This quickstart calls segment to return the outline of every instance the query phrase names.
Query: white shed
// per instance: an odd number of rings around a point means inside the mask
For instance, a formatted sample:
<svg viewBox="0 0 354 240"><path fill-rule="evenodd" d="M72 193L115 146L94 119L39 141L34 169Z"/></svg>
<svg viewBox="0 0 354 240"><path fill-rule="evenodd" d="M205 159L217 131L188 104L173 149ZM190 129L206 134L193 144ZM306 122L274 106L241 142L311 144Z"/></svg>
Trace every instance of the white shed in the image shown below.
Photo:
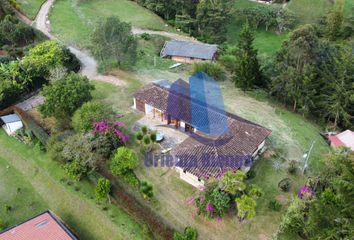
<svg viewBox="0 0 354 240"><path fill-rule="evenodd" d="M22 128L23 128L23 124L20 118L17 114L10 114L12 115L8 115L0 117L1 120L4 125L2 126L4 130L5 130L8 135L12 135L13 134L18 130Z"/></svg>

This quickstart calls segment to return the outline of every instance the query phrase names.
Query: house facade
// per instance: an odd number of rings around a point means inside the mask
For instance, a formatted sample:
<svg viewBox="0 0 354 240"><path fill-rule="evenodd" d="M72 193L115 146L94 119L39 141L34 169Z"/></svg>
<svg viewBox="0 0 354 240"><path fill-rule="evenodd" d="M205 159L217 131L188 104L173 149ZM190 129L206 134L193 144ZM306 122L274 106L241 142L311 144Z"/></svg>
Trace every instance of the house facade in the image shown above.
<svg viewBox="0 0 354 240"><path fill-rule="evenodd" d="M161 123L174 127L178 131L182 131L189 135L189 137L173 149L171 153L175 161L175 169L179 174L181 179L198 188L204 186L205 182L210 178L219 178L227 171L236 171L241 168L244 171L248 171L263 149L264 150L266 138L271 134L270 130L233 114L226 112L222 112L217 109L200 105L192 100L188 93L178 92L172 90L167 80L162 80L147 85L133 94L134 108L135 109L155 119L158 119ZM216 122L224 118L229 129L225 134L215 135L207 134L202 129L204 118L208 118L209 123ZM180 79L173 84L181 85L181 89L188 91L188 84ZM198 126L190 119L200 117L200 125ZM197 115L204 110L207 114L207 117Z"/></svg>
<svg viewBox="0 0 354 240"><path fill-rule="evenodd" d="M196 62L207 61L211 62L215 61L217 56L218 46L216 45L193 42L182 41L176 40L167 41L161 51L160 56L163 58L168 58L178 62L190 64Z"/></svg>

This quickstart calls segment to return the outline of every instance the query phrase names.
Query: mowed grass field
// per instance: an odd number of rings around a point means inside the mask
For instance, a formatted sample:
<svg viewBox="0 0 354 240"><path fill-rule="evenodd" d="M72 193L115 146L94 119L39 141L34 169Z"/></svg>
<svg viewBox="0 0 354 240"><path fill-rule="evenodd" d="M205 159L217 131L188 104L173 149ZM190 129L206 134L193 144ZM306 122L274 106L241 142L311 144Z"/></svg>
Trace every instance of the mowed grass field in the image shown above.
<svg viewBox="0 0 354 240"><path fill-rule="evenodd" d="M77 0L57 0L55 3L50 15L51 27L53 33L60 39L69 44L75 44L79 46L85 46L89 45L90 34L91 34L97 21L102 20L110 16L118 16L123 21L131 23L132 26L146 29L172 31L173 29L169 27L166 27L164 21L159 17L153 13L132 1L124 0L99 0L81 1L79 4Z"/></svg>
<svg viewBox="0 0 354 240"><path fill-rule="evenodd" d="M291 0L287 6L287 8L293 12L297 17L300 24L313 23L317 23L320 18L326 15L326 13L330 10L333 5L333 1L329 0L310 0L312 1L306 0Z"/></svg>
<svg viewBox="0 0 354 240"><path fill-rule="evenodd" d="M26 16L33 20L34 20L41 6L46 0L16 0L17 4L18 3L21 10Z"/></svg>
<svg viewBox="0 0 354 240"><path fill-rule="evenodd" d="M1 128L0 135L0 216L6 222L8 226L16 224L46 209L50 209L54 212L79 234L81 239L95 240L112 239L150 239L143 227L136 222L127 214L119 208L115 206L109 205L107 211L102 211L102 206L98 206L94 199L94 187L87 181L83 181L76 183L67 180L64 171L58 163L53 161L44 153L37 148L29 147L6 135ZM14 208L9 212L5 212L5 205L10 205ZM16 190L21 187L20 191Z"/></svg>
<svg viewBox="0 0 354 240"><path fill-rule="evenodd" d="M285 7L294 13L297 18L297 23L298 25L310 23L310 24L318 22L320 18L326 15L333 5L333 1L329 0L291 0ZM260 56L270 56L275 54L281 47L283 41L287 39L288 35L288 31L280 34L271 30L267 31L261 28L254 31L254 45L256 49L258 49ZM237 44L239 36L244 19L235 13L228 27L227 42L230 44ZM262 4L246 0L235 0L234 10L238 10L254 7ZM354 0L345 0L345 14L349 15L352 10L353 12Z"/></svg>

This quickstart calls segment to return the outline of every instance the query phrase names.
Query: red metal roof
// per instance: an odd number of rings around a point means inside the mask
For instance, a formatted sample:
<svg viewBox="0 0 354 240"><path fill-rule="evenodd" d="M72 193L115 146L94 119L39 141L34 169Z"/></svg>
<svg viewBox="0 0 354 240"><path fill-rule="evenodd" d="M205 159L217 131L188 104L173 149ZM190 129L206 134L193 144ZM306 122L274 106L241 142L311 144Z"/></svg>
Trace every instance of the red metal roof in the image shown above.
<svg viewBox="0 0 354 240"><path fill-rule="evenodd" d="M331 143L332 146L335 147L345 146L343 142L335 135L331 136L328 137L328 138Z"/></svg>
<svg viewBox="0 0 354 240"><path fill-rule="evenodd" d="M8 229L0 233L0 240L77 240L77 238L55 217L56 216L49 211L43 213L16 226Z"/></svg>

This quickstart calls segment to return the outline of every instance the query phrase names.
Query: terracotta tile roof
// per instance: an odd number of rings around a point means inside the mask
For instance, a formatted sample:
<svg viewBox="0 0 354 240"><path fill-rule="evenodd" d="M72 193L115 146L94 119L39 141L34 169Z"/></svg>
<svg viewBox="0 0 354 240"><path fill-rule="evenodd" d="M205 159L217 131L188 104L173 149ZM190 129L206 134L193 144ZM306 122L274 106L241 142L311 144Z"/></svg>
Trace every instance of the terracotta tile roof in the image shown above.
<svg viewBox="0 0 354 240"><path fill-rule="evenodd" d="M136 99L168 113L174 118L179 119L187 123L191 124L192 122L198 126L206 126L211 124L209 123L224 121L228 127L227 131L220 130L223 134L211 136L199 131L188 138L178 146L172 150L172 154L181 160L178 164L182 169L191 173L201 178L218 177L228 170L236 170L245 165L251 165L252 161L251 156L270 134L270 130L236 115L222 111L211 106L207 106L195 99L191 100L187 89L188 84L184 81L178 80L178 83L182 86L180 91L177 89L170 90L156 84L149 84L133 94ZM216 124L223 127L223 124Z"/></svg>
<svg viewBox="0 0 354 240"><path fill-rule="evenodd" d="M0 233L0 240L78 240L78 238L67 228L65 226L54 214L49 211L47 211L30 219L18 225L8 229Z"/></svg>

